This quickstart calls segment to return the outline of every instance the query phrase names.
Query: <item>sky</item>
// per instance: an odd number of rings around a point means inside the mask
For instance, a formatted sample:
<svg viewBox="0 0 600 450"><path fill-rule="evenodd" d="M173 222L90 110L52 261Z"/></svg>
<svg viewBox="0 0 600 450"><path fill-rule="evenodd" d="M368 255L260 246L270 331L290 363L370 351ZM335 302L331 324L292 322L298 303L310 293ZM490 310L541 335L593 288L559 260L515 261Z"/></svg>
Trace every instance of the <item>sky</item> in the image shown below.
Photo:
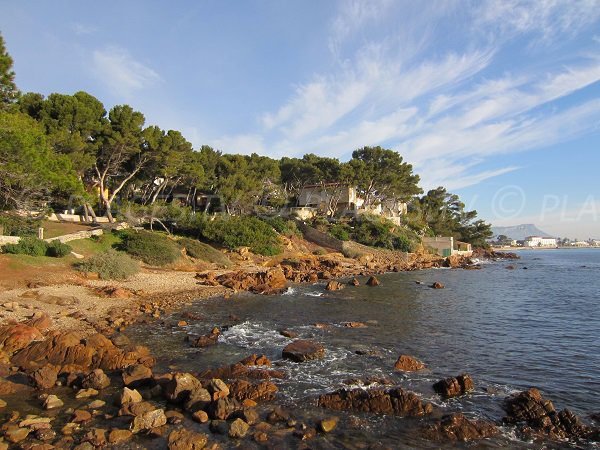
<svg viewBox="0 0 600 450"><path fill-rule="evenodd" d="M533 223L551 235L583 239L600 237L600 0L496 0L492 1L312 0L219 0L163 2L148 0L88 2L80 1L0 0L0 30L14 62L17 86L23 91L72 94L82 89L100 99L108 110L116 104L128 104L145 114L147 124L181 131L196 148L206 144L227 153L258 153L276 158L314 153L347 161L353 150L370 144L397 150L420 176L424 191L441 185L460 195L466 205L495 226Z"/></svg>

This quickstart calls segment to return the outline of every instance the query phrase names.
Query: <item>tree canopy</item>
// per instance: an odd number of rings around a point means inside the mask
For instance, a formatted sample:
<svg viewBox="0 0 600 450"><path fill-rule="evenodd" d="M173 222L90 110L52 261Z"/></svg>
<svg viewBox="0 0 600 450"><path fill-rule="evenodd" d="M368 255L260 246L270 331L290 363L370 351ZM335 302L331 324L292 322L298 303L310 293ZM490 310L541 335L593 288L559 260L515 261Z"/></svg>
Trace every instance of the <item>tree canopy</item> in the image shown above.
<svg viewBox="0 0 600 450"><path fill-rule="evenodd" d="M72 95L51 92L46 98L37 92L20 95L14 81L13 62L0 35L0 201L5 208L45 204L64 206L75 199L82 207L85 215L95 217L96 210L112 220L115 202L136 203L144 208L174 197L196 199L198 192L218 198L221 207L229 213L241 215L295 203L303 186L320 185L329 193L328 213L333 216L342 191L348 186L355 187L367 208L392 209L405 202L410 203L412 213L402 218L406 226L417 232L452 236L481 245L490 234L489 225L476 218L476 211L467 211L458 197L439 187L420 197L419 177L397 151L376 146L367 146L354 150L349 161L308 153L301 157L284 157L279 160L256 154L225 154L206 145L195 150L179 130L162 130L156 125L146 126L144 115L127 104L113 106L109 111L98 99L82 90Z"/></svg>
<svg viewBox="0 0 600 450"><path fill-rule="evenodd" d="M16 101L20 94L14 81L15 73L12 69L13 65L13 60L7 51L2 35L0 33L0 110L5 110Z"/></svg>

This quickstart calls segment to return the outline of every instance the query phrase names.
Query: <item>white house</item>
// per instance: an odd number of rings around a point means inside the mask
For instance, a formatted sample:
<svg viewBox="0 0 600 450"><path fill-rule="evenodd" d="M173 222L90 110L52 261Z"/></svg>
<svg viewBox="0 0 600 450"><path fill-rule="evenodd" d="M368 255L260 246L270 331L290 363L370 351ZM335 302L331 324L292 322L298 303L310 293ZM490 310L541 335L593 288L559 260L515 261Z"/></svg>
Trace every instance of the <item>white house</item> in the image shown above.
<svg viewBox="0 0 600 450"><path fill-rule="evenodd" d="M524 246L529 247L539 247L554 248L558 247L556 238L536 236L530 236L525 238Z"/></svg>
<svg viewBox="0 0 600 450"><path fill-rule="evenodd" d="M293 208L294 213L304 219L310 217L316 213L327 214L331 214L334 212L340 212L357 215L362 214L370 214L383 216L397 224L400 224L400 216L407 213L407 204L403 202L388 200L371 205L365 205L365 200L357 192L355 187L339 183L322 183L320 184L306 185L300 190L298 198L298 208Z"/></svg>

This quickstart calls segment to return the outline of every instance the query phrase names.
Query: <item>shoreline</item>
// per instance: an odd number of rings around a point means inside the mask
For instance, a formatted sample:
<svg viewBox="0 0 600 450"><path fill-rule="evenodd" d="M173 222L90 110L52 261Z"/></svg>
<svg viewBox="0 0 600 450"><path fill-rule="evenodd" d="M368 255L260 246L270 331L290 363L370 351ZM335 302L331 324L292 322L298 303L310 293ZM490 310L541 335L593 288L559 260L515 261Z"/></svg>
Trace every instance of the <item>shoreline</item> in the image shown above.
<svg viewBox="0 0 600 450"><path fill-rule="evenodd" d="M319 438L324 425L299 424L300 428L269 419L283 409L275 399L279 370L272 370L270 361L255 356L228 367L217 368L205 377L174 372L154 374L152 370L156 362L149 349L138 343L132 343L120 332L136 321L151 327L163 314L203 300L243 291L268 294L282 291L281 283L334 282L355 276L372 276L384 273L444 267L473 268L468 258L445 258L422 255L391 254L383 252L361 260L351 260L339 254L317 255L296 253L272 259L252 259L248 256L229 270L209 269L200 273L149 268L130 280L116 283L82 277L69 284L24 287L0 294L17 293L22 306L16 307L10 317L3 317L0 327L0 412L13 410L10 415L4 415L4 438L11 443L51 442L57 448L79 448L87 442L93 447L111 444L126 449L129 441L154 436L171 449L184 448L170 445L173 439L206 443L208 436L178 426L186 421L210 423L212 449L228 442L216 437L216 422L226 427L224 433L239 440L233 424L243 427L242 438L250 425L256 428L252 438L256 443ZM175 405L178 397L173 392L189 389L190 378L199 395L207 389L211 399L203 400L203 409ZM406 392L408 402L419 406L419 415L430 415L432 406L424 403L413 393ZM477 424L460 415L460 429L492 430L490 423ZM434 439L447 439L433 417L428 423ZM375 388L372 392L385 396L396 395L398 387ZM132 395L127 389L139 390L139 408L123 398ZM47 405L58 394L71 408L63 407L63 400L59 398L56 410ZM36 414L22 419L20 411L31 411L34 404L39 405ZM322 410L323 421L335 413L335 407ZM253 417L266 412L265 422L256 423ZM217 285L200 285L206 280L220 280ZM200 336L212 346L212 335ZM71 298L72 303L58 302L60 298ZM386 413L375 408L370 412L377 414ZM70 386L75 390L67 391L59 386ZM112 385L108 395L101 390ZM100 428L108 419L109 429ZM477 439L482 437L475 432L470 438ZM95 417L104 417L104 422L96 422ZM128 386L116 392L114 386ZM111 406L117 392L117 406ZM392 414L405 414L403 408ZM7 448L0 439L0 449Z"/></svg>

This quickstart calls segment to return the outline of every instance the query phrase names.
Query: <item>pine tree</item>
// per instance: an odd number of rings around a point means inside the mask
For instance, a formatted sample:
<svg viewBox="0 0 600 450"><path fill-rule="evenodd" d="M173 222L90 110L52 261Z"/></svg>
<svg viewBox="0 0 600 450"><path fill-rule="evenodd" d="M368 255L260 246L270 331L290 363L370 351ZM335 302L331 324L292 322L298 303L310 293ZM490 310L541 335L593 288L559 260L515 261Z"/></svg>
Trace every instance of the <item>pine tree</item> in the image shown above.
<svg viewBox="0 0 600 450"><path fill-rule="evenodd" d="M12 69L13 63L13 59L8 53L5 47L4 40L0 33L0 110L5 110L18 98L20 94L14 82L15 74Z"/></svg>

